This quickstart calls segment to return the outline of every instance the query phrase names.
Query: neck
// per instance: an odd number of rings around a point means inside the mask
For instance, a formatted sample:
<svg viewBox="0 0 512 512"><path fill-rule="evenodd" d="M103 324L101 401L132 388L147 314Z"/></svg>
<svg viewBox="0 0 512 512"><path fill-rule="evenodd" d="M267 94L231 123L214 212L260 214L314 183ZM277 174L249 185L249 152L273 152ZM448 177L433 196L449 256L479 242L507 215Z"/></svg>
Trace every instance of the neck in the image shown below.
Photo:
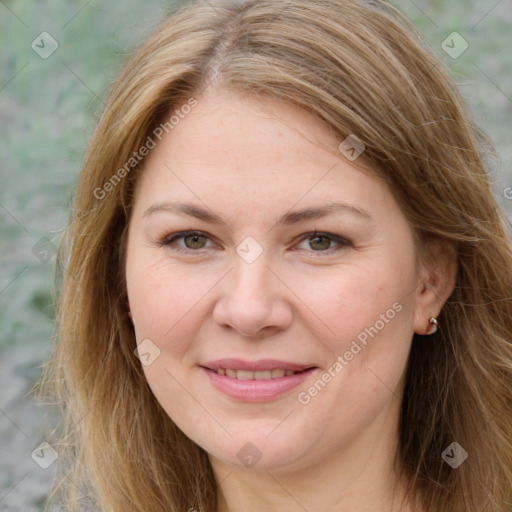
<svg viewBox="0 0 512 512"><path fill-rule="evenodd" d="M247 512L273 511L302 512L306 510L328 510L334 512L410 512L414 510L405 500L404 481L400 482L393 468L393 462L397 446L397 421L391 422L387 416L371 425L348 444L330 453L329 457L303 467L262 470L235 467L210 456L218 484L218 512L234 512L240 510Z"/></svg>

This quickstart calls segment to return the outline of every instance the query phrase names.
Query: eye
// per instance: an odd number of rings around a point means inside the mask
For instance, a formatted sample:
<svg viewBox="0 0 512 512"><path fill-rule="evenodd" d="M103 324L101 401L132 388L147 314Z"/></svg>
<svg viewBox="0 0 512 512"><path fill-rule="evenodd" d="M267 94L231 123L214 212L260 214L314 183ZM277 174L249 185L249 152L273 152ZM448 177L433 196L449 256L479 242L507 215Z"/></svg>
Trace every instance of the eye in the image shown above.
<svg viewBox="0 0 512 512"><path fill-rule="evenodd" d="M167 246L172 246L173 249L180 251L185 251L189 250L194 251L206 248L206 242L209 237L204 233L196 231L187 231L185 232L181 232L166 236L160 243L160 245ZM176 242L182 238L185 245L177 245Z"/></svg>
<svg viewBox="0 0 512 512"><path fill-rule="evenodd" d="M302 239L302 242L307 242L310 248L313 249L313 252L330 252L330 249L334 249L334 251L338 251L345 247L351 246L353 244L351 242L339 236L330 233L316 232L306 234ZM336 243L338 247L332 247L332 243Z"/></svg>
<svg viewBox="0 0 512 512"><path fill-rule="evenodd" d="M206 244L210 238L208 234L198 231L185 231L167 235L163 240L157 243L163 246L169 247L173 250L184 252L200 252L201 250L211 248ZM304 234L300 239L301 243L307 242L312 252L321 253L329 253L343 249L341 248L352 246L351 242L335 234L314 231L314 232ZM183 241L183 244L178 244L177 241ZM333 247L334 243L338 247Z"/></svg>

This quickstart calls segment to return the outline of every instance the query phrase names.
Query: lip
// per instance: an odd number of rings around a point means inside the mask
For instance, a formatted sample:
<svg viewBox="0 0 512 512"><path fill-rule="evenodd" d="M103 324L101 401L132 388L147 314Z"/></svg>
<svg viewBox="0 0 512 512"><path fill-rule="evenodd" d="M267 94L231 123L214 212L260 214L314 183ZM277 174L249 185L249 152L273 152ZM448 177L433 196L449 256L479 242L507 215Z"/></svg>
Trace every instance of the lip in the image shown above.
<svg viewBox="0 0 512 512"><path fill-rule="evenodd" d="M212 369L204 366L200 366L201 371L206 374L213 386L222 393L232 398L246 402L267 402L277 398L289 391L298 386L313 374L318 368L304 365L287 363L277 362L277 365L269 360L253 363L245 362L245 366L240 364L240 360L237 365L231 366L233 360L229 360L227 368L256 371L275 368L288 369L301 372L290 376L267 380L241 380L217 373L215 369L227 367L219 363L217 368Z"/></svg>
<svg viewBox="0 0 512 512"><path fill-rule="evenodd" d="M292 370L298 372L311 368L314 368L314 365L289 362L275 359L265 359L252 362L234 358L226 358L213 361L210 361L200 365L201 366L213 370L217 370L220 368L253 371L262 371L276 369Z"/></svg>

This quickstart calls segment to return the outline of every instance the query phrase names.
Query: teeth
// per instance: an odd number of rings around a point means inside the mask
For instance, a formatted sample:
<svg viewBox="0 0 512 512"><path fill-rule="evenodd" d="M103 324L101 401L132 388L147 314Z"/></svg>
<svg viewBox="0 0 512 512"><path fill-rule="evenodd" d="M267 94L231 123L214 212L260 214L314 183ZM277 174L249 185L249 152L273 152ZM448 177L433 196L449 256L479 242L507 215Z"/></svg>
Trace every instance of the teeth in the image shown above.
<svg viewBox="0 0 512 512"><path fill-rule="evenodd" d="M272 378L272 374L271 371L267 370L269 371L255 371L254 374L254 379L257 380L269 380ZM252 372L248 372L246 373L250 373Z"/></svg>
<svg viewBox="0 0 512 512"><path fill-rule="evenodd" d="M236 373L236 378L239 380L252 380L254 377L254 372L250 371L242 370L237 370Z"/></svg>
<svg viewBox="0 0 512 512"><path fill-rule="evenodd" d="M223 375L240 380L268 380L272 379L281 378L285 376L291 376L298 372L291 370L277 369L261 371L236 370L232 369L226 369L220 368L216 371L219 375Z"/></svg>

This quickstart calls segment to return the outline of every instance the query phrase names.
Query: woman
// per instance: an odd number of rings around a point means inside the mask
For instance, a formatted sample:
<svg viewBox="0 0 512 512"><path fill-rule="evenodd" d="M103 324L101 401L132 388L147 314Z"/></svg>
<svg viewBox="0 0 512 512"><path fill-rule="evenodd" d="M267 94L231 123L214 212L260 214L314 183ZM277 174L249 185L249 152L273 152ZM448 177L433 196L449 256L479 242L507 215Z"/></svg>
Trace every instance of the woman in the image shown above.
<svg viewBox="0 0 512 512"><path fill-rule="evenodd" d="M182 511L219 512L268 510L507 511L512 507L512 345L512 260L509 225L492 196L480 153L482 140L448 74L421 45L415 31L401 15L382 2L315 0L253 0L242 2L190 2L171 15L133 57L113 88L93 137L80 176L64 257L66 265L59 315L58 341L43 380L66 406L66 437L55 447L70 469L62 483L68 510L73 510L81 493L106 511Z"/></svg>

